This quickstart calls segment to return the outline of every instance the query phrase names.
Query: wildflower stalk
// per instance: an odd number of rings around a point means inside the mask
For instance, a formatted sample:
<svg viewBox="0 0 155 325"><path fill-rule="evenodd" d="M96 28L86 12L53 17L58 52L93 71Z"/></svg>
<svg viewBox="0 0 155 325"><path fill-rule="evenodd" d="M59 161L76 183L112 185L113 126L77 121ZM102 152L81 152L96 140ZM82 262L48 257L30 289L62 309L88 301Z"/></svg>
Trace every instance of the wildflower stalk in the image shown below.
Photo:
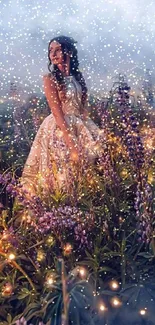
<svg viewBox="0 0 155 325"><path fill-rule="evenodd" d="M10 260L6 261L12 266L19 270L25 277L27 279L31 286L34 291L36 291L35 287L33 283L27 274L20 265L17 265L19 264L15 261L8 261ZM7 254L3 252L4 251L0 249L0 255L6 258L7 260Z"/></svg>
<svg viewBox="0 0 155 325"><path fill-rule="evenodd" d="M61 264L62 270L61 274L62 284L63 302L64 306L62 316L62 325L66 325L70 324L68 322L68 308L69 296L67 290L66 277L64 261L65 260L61 259Z"/></svg>

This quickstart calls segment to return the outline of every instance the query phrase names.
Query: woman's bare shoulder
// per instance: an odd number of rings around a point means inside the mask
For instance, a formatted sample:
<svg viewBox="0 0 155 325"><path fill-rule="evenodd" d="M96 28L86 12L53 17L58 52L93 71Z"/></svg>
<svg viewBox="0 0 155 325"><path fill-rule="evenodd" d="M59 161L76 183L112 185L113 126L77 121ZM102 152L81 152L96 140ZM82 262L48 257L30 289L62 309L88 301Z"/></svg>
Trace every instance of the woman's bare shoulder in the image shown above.
<svg viewBox="0 0 155 325"><path fill-rule="evenodd" d="M55 79L53 75L54 74L48 73L43 75L43 79L47 79L54 80Z"/></svg>
<svg viewBox="0 0 155 325"><path fill-rule="evenodd" d="M56 80L54 76L50 73L43 75L43 79L44 83L49 82L50 82L51 85L56 85Z"/></svg>

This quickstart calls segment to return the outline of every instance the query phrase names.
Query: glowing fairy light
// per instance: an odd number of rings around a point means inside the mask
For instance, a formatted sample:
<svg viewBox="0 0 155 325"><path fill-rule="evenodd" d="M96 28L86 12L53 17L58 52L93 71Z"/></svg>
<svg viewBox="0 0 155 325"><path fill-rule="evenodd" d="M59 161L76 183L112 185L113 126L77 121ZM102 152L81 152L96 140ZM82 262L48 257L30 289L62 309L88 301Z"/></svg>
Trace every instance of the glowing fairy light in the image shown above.
<svg viewBox="0 0 155 325"><path fill-rule="evenodd" d="M151 172L149 173L148 174L148 183L151 184L154 182L155 178L152 171L152 174Z"/></svg>
<svg viewBox="0 0 155 325"><path fill-rule="evenodd" d="M141 316L145 316L146 314L146 310L145 309L141 309L139 312Z"/></svg>
<svg viewBox="0 0 155 325"><path fill-rule="evenodd" d="M50 287L51 286L53 285L55 277L54 278L54 274L50 274L46 279L46 285Z"/></svg>
<svg viewBox="0 0 155 325"><path fill-rule="evenodd" d="M54 281L52 277L50 277L47 281L48 284L51 285L52 285Z"/></svg>
<svg viewBox="0 0 155 325"><path fill-rule="evenodd" d="M81 277L85 277L87 273L85 268L81 267L82 268L78 268L80 269L78 270Z"/></svg>
<svg viewBox="0 0 155 325"><path fill-rule="evenodd" d="M106 311L106 308L104 304L100 304L99 308L101 312L102 310L102 312Z"/></svg>
<svg viewBox="0 0 155 325"><path fill-rule="evenodd" d="M119 287L119 285L117 281L115 280L114 280L110 282L110 286L112 290L117 290Z"/></svg>
<svg viewBox="0 0 155 325"><path fill-rule="evenodd" d="M45 252L42 250L38 250L37 255L37 261L40 262L44 260L45 258Z"/></svg>
<svg viewBox="0 0 155 325"><path fill-rule="evenodd" d="M127 178L128 174L128 170L125 168L124 167L120 174L123 179Z"/></svg>
<svg viewBox="0 0 155 325"><path fill-rule="evenodd" d="M53 236L49 236L46 241L47 245L52 246L54 244L54 240Z"/></svg>
<svg viewBox="0 0 155 325"><path fill-rule="evenodd" d="M2 236L2 240L7 240L8 238L8 233L4 231Z"/></svg>
<svg viewBox="0 0 155 325"><path fill-rule="evenodd" d="M64 249L64 255L70 255L72 251L73 248L71 244L69 243L68 243L64 246L63 251Z"/></svg>
<svg viewBox="0 0 155 325"><path fill-rule="evenodd" d="M10 296L13 292L13 287L11 283L6 283L2 288L2 296L5 297Z"/></svg>
<svg viewBox="0 0 155 325"><path fill-rule="evenodd" d="M11 261L15 260L16 256L14 253L10 253L8 256L8 260Z"/></svg>
<svg viewBox="0 0 155 325"><path fill-rule="evenodd" d="M22 219L23 223L25 220L27 223L31 223L31 216L30 216L26 214L24 215L23 215Z"/></svg>
<svg viewBox="0 0 155 325"><path fill-rule="evenodd" d="M111 303L113 307L117 307L116 308L121 306L122 303L121 302L119 298L115 297L111 299Z"/></svg>

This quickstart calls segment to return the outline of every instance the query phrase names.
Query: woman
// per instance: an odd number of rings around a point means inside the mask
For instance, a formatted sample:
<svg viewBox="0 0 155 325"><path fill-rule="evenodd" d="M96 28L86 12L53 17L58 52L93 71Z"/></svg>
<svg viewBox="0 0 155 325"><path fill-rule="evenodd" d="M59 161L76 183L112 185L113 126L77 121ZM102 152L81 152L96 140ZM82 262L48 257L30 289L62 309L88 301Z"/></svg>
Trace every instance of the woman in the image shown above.
<svg viewBox="0 0 155 325"><path fill-rule="evenodd" d="M50 186L54 187L58 186L64 188L66 183L68 182L70 162L80 162L80 157L81 153L87 156L88 160L92 161L96 155L96 146L99 135L99 129L88 116L86 108L87 102L87 90L84 78L79 69L79 65L76 46L74 39L64 36L59 36L54 38L50 41L48 49L49 69L50 73L44 76L44 88L46 97L52 113L44 120L37 133L23 171L22 178L23 185L30 191L34 193L38 192L41 186L45 188Z"/></svg>

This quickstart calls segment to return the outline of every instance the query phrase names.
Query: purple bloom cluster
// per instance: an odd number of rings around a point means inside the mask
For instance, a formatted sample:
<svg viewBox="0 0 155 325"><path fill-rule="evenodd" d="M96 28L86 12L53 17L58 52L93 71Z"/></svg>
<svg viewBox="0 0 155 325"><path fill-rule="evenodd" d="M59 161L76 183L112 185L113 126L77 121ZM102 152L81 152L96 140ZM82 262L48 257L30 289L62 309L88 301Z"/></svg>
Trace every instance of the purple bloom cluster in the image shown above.
<svg viewBox="0 0 155 325"><path fill-rule="evenodd" d="M18 194L18 190L17 192L16 186L11 183L7 185L6 188L7 193L11 195L12 197L16 197Z"/></svg>
<svg viewBox="0 0 155 325"><path fill-rule="evenodd" d="M7 244L10 243L13 247L17 248L19 243L15 232L12 226L6 230L3 231L2 236L2 240L7 242Z"/></svg>
<svg viewBox="0 0 155 325"><path fill-rule="evenodd" d="M36 220L35 229L43 234L47 234L50 230L54 235L62 237L63 234L73 235L75 240L80 242L80 246L87 246L88 244L88 236L89 230L91 230L93 219L92 215L87 213L83 214L83 212L79 209L74 207L68 206L61 206L56 209L57 208L52 208L50 212L45 212L44 215L37 219Z"/></svg>
<svg viewBox="0 0 155 325"><path fill-rule="evenodd" d="M138 233L140 237L140 240L144 241L149 243L152 237L153 233L153 224L155 215L153 216L152 206L152 202L153 198L151 186L146 182L144 186L143 187L143 191L141 188L140 183L138 184L136 194L135 205L136 215L138 222Z"/></svg>
<svg viewBox="0 0 155 325"><path fill-rule="evenodd" d="M144 149L143 144L141 138L139 134L138 126L139 124L136 120L135 116L134 116L132 111L131 106L129 99L129 93L130 87L126 86L122 87L119 87L119 95L117 101L119 105L118 110L119 108L121 120L121 129L122 137L126 146L128 153L130 161L134 164L134 166L138 169L142 167L144 162Z"/></svg>
<svg viewBox="0 0 155 325"><path fill-rule="evenodd" d="M102 166L102 169L104 173L104 179L109 183L113 182L113 184L117 184L118 182L118 177L116 173L112 164L112 162L109 150L108 149L107 145L104 146L104 151L99 158L99 166Z"/></svg>
<svg viewBox="0 0 155 325"><path fill-rule="evenodd" d="M9 173L0 174L0 184L5 188L7 193L11 195L12 197L16 197L18 193L17 189L16 188L17 184L17 180L13 177L11 172L7 172Z"/></svg>
<svg viewBox="0 0 155 325"><path fill-rule="evenodd" d="M10 181L12 180L12 173L11 172L7 172L9 173L0 174L0 184L5 185Z"/></svg>
<svg viewBox="0 0 155 325"><path fill-rule="evenodd" d="M135 166L138 169L142 167L144 162L144 149L141 138L139 135L138 124L135 120L135 122L133 122L134 116L131 114L125 123L126 127L124 129L124 140L128 151L129 157L131 161ZM122 113L122 118L124 118L124 116ZM131 110L129 110L129 113L131 113Z"/></svg>
<svg viewBox="0 0 155 325"><path fill-rule="evenodd" d="M8 173L6 174L0 175L0 182L5 190L6 188L6 191L11 197L16 198L16 202L22 207L25 209L23 210L31 211L31 216L32 214L33 218L38 218L45 213L46 209L44 202L38 197L36 196L31 196L28 192L18 180L13 177L12 178L12 173Z"/></svg>
<svg viewBox="0 0 155 325"><path fill-rule="evenodd" d="M136 217L138 221L138 229L139 239L146 242L150 242L151 238L153 234L153 226L154 218L152 208L152 203L153 199L151 186L147 183L147 179L143 172L142 168L146 162L146 153L144 152L144 148L142 140L138 128L139 123L136 120L135 115L134 117L131 107L129 91L130 89L127 85L125 86L119 87L118 98L117 97L118 109L120 111L121 119L121 129L122 137L127 149L129 158L135 168L135 174L137 181L137 188L135 202ZM145 156L145 161L143 160Z"/></svg>
<svg viewBox="0 0 155 325"><path fill-rule="evenodd" d="M75 228L74 227L75 239L76 240L80 242L80 247L83 246L88 246L89 244L88 239L88 235L86 231L86 228L84 223L80 223L82 224L77 224Z"/></svg>
<svg viewBox="0 0 155 325"><path fill-rule="evenodd" d="M101 121L101 126L104 131L104 133L102 133L100 137L100 141L102 144L103 151L101 153L99 157L99 166L103 168L102 169L104 173L104 178L108 183L112 181L115 184L117 184L119 180L118 177L118 176L115 171L111 157L110 146L108 142L108 140L110 132L107 125L108 125L109 113L106 111L105 110L102 114Z"/></svg>

